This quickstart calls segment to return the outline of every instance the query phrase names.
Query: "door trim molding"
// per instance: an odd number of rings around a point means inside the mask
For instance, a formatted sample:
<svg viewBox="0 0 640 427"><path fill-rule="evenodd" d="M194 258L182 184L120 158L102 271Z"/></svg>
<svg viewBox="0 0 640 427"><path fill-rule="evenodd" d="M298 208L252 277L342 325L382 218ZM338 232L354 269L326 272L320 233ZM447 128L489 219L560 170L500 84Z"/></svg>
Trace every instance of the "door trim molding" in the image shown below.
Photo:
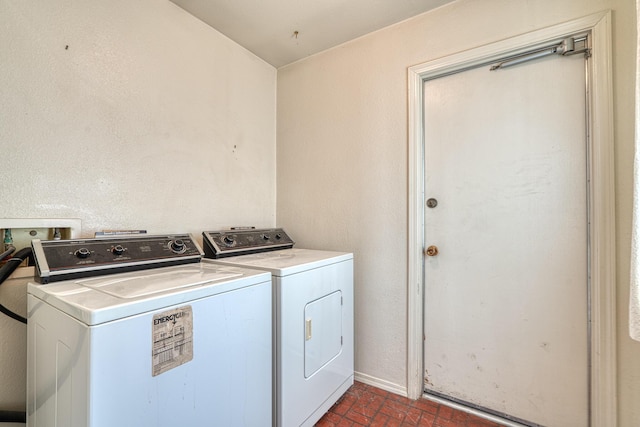
<svg viewBox="0 0 640 427"><path fill-rule="evenodd" d="M424 274L423 267L424 227L423 112L423 81L494 61L508 54L515 54L582 32L591 33L592 53L587 73L588 85L587 106L589 114L587 122L588 134L589 207L591 311L590 426L595 427L617 425L616 316L614 151L613 125L611 37L611 11L605 11L595 14L417 65L408 68L409 136L408 255L407 396L415 400L423 395L423 320Z"/></svg>

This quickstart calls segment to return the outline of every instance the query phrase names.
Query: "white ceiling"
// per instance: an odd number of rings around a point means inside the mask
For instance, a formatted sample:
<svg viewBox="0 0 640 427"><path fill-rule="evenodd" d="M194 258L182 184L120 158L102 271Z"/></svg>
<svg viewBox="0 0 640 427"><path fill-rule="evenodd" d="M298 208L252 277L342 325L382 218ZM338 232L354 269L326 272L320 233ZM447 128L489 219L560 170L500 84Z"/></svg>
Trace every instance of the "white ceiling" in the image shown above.
<svg viewBox="0 0 640 427"><path fill-rule="evenodd" d="M277 68L316 53L438 7L455 0L171 0L176 4Z"/></svg>

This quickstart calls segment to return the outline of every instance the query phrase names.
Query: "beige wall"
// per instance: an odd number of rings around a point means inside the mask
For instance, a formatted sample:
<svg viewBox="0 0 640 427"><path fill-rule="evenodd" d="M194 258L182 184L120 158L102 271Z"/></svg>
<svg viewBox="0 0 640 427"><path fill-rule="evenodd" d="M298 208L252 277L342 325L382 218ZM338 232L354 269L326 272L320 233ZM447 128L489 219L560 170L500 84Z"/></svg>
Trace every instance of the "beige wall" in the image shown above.
<svg viewBox="0 0 640 427"><path fill-rule="evenodd" d="M0 217L72 217L83 219L83 236L104 228L147 228L150 232L187 231L194 232L236 224L264 226L275 224L275 70L166 0L142 0L18 2L0 0L0 209ZM463 0L278 70L277 221L298 241L298 246L353 251L356 257L356 368L360 376L402 393L406 389L407 163L407 67L509 37L607 9L613 9L614 71L619 326L618 335L620 427L640 426L640 345L627 338L628 269L633 141L633 90L635 19L633 0ZM0 364L21 370L20 355L6 349L25 341L21 326L2 322ZM22 375L2 376L4 394L0 394L0 410L6 401L20 407L25 386L11 382ZM18 299L22 293L7 289L1 296Z"/></svg>
<svg viewBox="0 0 640 427"><path fill-rule="evenodd" d="M276 69L166 0L140 0L19 2L0 0L0 134L1 154L0 181L3 188L0 217L73 217L82 219L82 231L85 236L106 228L146 228L151 232L190 231L237 224L269 225L275 222L275 113Z"/></svg>
<svg viewBox="0 0 640 427"><path fill-rule="evenodd" d="M635 2L631 0L460 0L454 3L285 67L278 70L277 186L278 192L277 219L296 239L299 246L354 251L356 263L356 371L361 378L399 392L406 392L407 330L407 184L408 180L407 97L407 67L608 9L612 9L615 132L617 249L618 298L619 427L640 426L640 344L628 339L627 322L633 143L633 85L636 35Z"/></svg>
<svg viewBox="0 0 640 427"><path fill-rule="evenodd" d="M147 229L149 233L194 232L237 225L273 226L275 222L275 119L276 69L166 0L76 0L22 1L0 0L0 218L81 218L83 237L103 229ZM0 314L0 409L24 409L24 326ZM24 284L10 281L4 284L0 302L25 314Z"/></svg>

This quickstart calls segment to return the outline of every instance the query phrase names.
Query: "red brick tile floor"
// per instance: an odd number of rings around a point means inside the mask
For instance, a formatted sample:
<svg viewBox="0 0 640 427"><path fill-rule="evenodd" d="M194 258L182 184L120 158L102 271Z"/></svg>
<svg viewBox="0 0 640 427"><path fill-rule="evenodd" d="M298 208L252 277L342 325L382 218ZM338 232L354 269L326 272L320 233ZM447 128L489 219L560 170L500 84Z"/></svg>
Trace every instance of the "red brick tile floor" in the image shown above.
<svg viewBox="0 0 640 427"><path fill-rule="evenodd" d="M410 426L431 427L498 427L502 425L485 419L426 399L412 400L356 381L353 386L344 394L316 424L316 427L358 427L362 426L381 427L406 427Z"/></svg>

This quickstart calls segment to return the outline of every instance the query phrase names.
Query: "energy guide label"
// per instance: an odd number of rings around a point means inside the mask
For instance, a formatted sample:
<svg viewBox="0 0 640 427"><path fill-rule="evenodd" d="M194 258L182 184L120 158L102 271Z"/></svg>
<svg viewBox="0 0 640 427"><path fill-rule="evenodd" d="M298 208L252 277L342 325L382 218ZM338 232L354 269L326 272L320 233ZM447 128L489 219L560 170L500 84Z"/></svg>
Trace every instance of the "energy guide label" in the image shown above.
<svg viewBox="0 0 640 427"><path fill-rule="evenodd" d="M193 358L193 315L191 306L184 306L179 308L167 311L154 315L152 329L152 375L156 376L192 360Z"/></svg>

